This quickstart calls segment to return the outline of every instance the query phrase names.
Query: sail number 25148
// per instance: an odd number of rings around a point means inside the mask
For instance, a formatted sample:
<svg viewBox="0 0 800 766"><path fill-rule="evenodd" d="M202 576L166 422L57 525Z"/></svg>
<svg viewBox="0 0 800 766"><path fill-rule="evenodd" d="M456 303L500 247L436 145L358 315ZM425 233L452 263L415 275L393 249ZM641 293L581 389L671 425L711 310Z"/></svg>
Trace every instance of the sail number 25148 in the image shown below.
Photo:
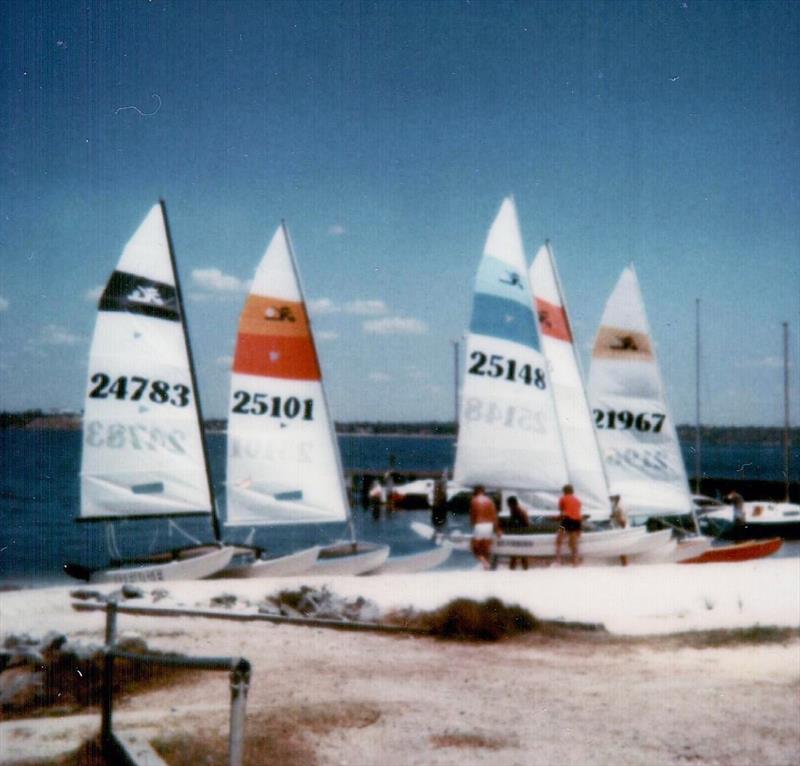
<svg viewBox="0 0 800 766"><path fill-rule="evenodd" d="M252 393L242 390L238 390L233 394L234 404L231 411L238 414L268 416L278 418L313 420L313 398L302 399L292 396L287 397L273 396L263 393Z"/></svg>
<svg viewBox="0 0 800 766"><path fill-rule="evenodd" d="M516 360L497 354L488 355L481 351L476 350L469 355L472 363L468 369L469 374L507 380L512 382L520 381L527 385L532 385L539 389L546 389L546 381L544 371L540 368L535 368L529 363L520 365Z"/></svg>

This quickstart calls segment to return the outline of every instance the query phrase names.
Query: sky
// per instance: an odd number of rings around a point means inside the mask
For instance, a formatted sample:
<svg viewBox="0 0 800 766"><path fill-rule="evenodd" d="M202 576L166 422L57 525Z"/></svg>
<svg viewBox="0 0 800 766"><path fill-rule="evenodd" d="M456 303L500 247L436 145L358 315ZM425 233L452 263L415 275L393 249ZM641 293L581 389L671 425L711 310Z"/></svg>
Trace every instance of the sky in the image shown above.
<svg viewBox="0 0 800 766"><path fill-rule="evenodd" d="M43 2L4 0L0 46L0 409L81 409L97 297L131 235L159 197L166 200L205 415L224 417L238 317L249 280L281 218L292 236L335 420L449 420L454 415L453 344L468 327L474 277L489 227L504 195L514 194L529 261L546 237L552 242L584 368L605 301L628 262L637 269L675 421L695 421L695 300L701 299L702 421L716 425L779 424L783 419L782 321L791 323L792 420L800 421L800 86L800 4L793 2L447 2L145 2Z"/></svg>

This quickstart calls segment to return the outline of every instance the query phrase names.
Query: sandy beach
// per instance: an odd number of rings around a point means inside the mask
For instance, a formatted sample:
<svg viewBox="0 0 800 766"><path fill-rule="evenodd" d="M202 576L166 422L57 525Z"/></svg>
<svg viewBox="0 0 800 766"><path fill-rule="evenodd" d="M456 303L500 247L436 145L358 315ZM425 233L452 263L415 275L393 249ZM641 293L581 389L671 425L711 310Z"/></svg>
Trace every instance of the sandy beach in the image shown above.
<svg viewBox="0 0 800 766"><path fill-rule="evenodd" d="M537 616L606 624L607 631L555 631L492 644L456 643L432 638L343 632L328 629L192 618L119 616L119 631L140 635L154 648L206 655L242 655L254 663L248 706L248 732L267 737L271 749L262 762L290 764L618 764L789 765L800 760L800 641L795 634L779 642L712 641L693 631L761 625L800 626L800 561L785 560L741 566L671 567L666 580L660 566L634 569L571 569L530 572L451 572L401 577L245 582L169 583L166 603L205 607L212 595L237 594L238 608L247 612L245 602L303 582L347 596L359 593L386 610L411 605L426 610L467 591L477 598L496 594L508 603L538 604ZM205 673L119 701L115 722L160 736L227 731L228 683L225 673ZM40 634L55 628L82 642L102 642L103 614L72 611L68 587L6 593L0 596L0 632ZM98 730L97 714L0 722L0 749L4 764L32 760L70 749Z"/></svg>

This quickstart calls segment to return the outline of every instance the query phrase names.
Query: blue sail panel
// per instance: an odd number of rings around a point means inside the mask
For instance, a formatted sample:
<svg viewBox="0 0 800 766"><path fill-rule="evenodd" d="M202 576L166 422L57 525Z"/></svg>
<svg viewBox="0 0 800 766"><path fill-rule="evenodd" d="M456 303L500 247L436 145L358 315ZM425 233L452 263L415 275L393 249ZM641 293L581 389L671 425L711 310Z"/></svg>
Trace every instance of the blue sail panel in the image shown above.
<svg viewBox="0 0 800 766"><path fill-rule="evenodd" d="M514 300L479 292L474 295L472 316L470 326L470 333L491 336L525 345L539 351L540 347L538 334L531 305L524 305Z"/></svg>

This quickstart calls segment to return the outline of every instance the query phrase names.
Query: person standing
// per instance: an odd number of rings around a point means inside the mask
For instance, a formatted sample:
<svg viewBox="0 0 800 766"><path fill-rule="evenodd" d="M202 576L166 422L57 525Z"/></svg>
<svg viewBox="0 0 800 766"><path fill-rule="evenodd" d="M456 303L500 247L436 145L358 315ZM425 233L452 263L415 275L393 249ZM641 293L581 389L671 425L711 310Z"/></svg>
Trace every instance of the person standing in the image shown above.
<svg viewBox="0 0 800 766"><path fill-rule="evenodd" d="M473 529L471 548L473 554L480 562L485 571L491 568L490 558L493 539L501 537L496 506L490 497L486 494L485 489L481 484L474 488L473 495L470 505L470 519Z"/></svg>
<svg viewBox="0 0 800 766"><path fill-rule="evenodd" d="M431 523L435 528L439 528L445 525L447 521L447 479L446 472L443 472L442 476L434 482L432 497L432 502Z"/></svg>
<svg viewBox="0 0 800 766"><path fill-rule="evenodd" d="M744 526L746 522L746 518L744 500L740 494L733 489L729 494L725 496L724 501L733 506L733 519L735 527L740 528Z"/></svg>
<svg viewBox="0 0 800 766"><path fill-rule="evenodd" d="M507 504L510 512L510 516L504 528L506 532L517 533L521 533L528 529L530 523L528 515L526 511L520 504L517 497L512 495L507 498ZM524 570L528 570L528 557L522 556L513 556L510 558L509 569L515 570L518 560Z"/></svg>
<svg viewBox="0 0 800 766"><path fill-rule="evenodd" d="M564 536L568 537L568 543L570 551L572 565L577 566L579 562L579 542L582 526L581 501L575 496L572 485L567 484L563 488L563 493L559 500L559 529L556 540L556 562L561 564L561 550Z"/></svg>

